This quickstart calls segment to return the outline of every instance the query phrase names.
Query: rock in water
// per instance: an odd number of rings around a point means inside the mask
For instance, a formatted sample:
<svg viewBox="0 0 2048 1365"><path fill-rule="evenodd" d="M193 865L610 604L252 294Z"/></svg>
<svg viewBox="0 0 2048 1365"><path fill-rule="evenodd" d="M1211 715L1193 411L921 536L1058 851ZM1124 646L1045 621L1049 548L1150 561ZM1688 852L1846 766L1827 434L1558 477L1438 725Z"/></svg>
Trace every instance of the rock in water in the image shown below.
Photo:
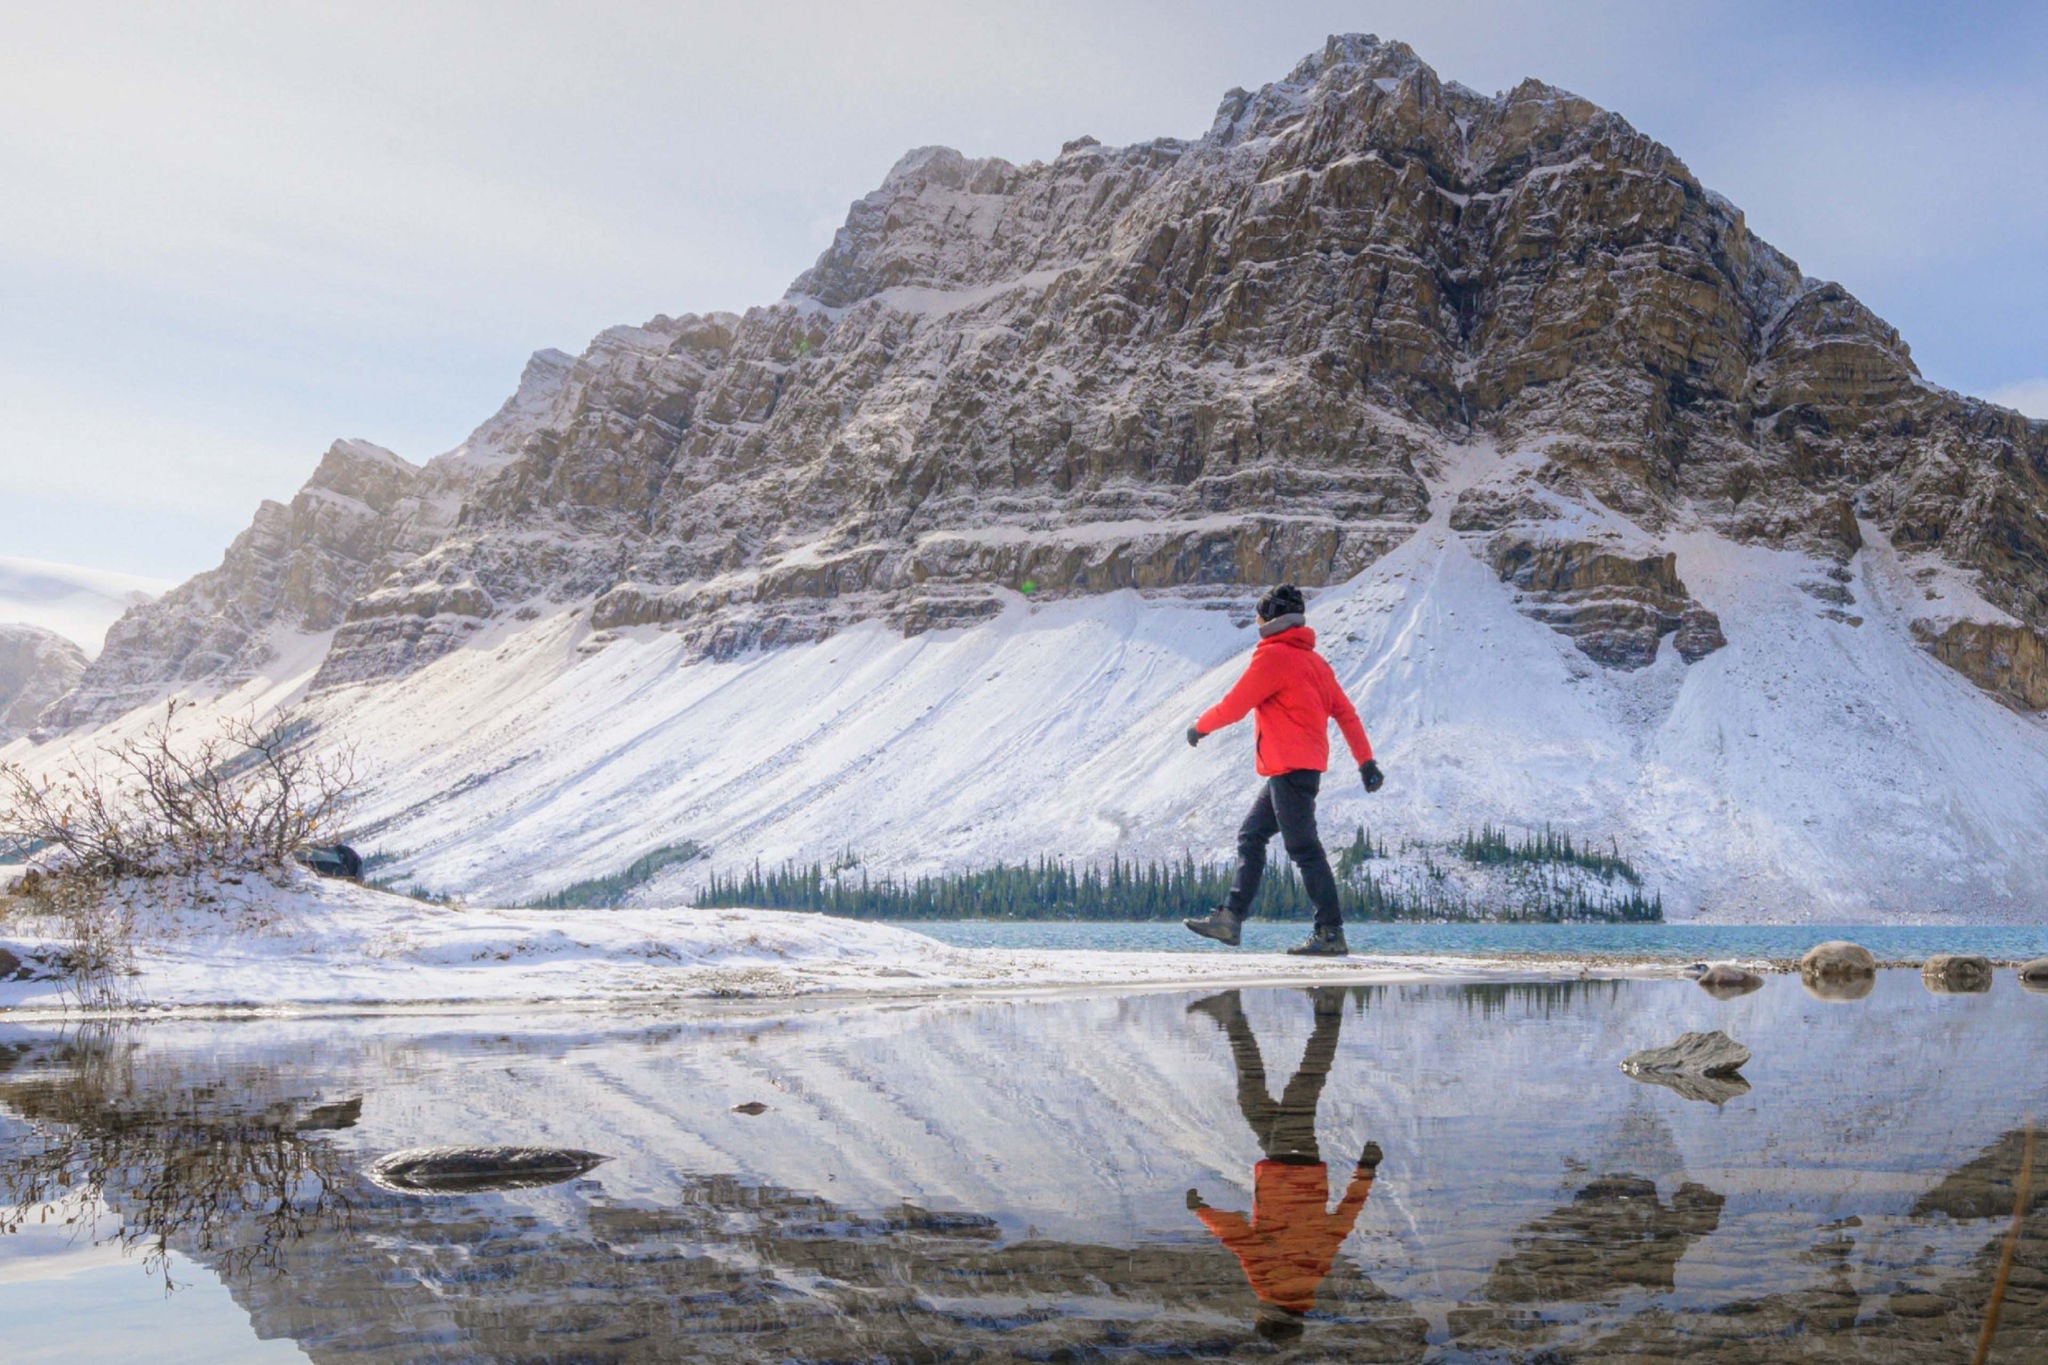
<svg viewBox="0 0 2048 1365"><path fill-rule="evenodd" d="M1632 1054L1621 1063L1622 1069L1630 1074L1665 1073L1681 1073L1711 1076L1727 1076L1738 1072L1752 1057L1749 1049L1717 1030L1709 1033L1686 1032L1672 1045L1642 1050Z"/></svg>
<svg viewBox="0 0 2048 1365"><path fill-rule="evenodd" d="M1807 993L1814 998L1832 1003L1841 1003L1857 1001L1868 997L1874 990L1875 974L1867 976L1853 977L1803 978L1802 983Z"/></svg>
<svg viewBox="0 0 2048 1365"><path fill-rule="evenodd" d="M1749 1084L1737 1073L1752 1058L1749 1050L1718 1030L1708 1033L1686 1032L1672 1045L1636 1051L1621 1063L1622 1070L1633 1078L1666 1086L1688 1099L1720 1104L1749 1091Z"/></svg>
<svg viewBox="0 0 2048 1365"><path fill-rule="evenodd" d="M609 1158L584 1150L518 1146L444 1147L406 1149L385 1156L369 1167L370 1180L386 1189L406 1193L463 1193L543 1186L582 1175Z"/></svg>
<svg viewBox="0 0 2048 1365"><path fill-rule="evenodd" d="M1923 984L1931 991L1942 993L1981 993L1991 989L1993 975L1991 963L1986 957L1976 955L1938 954L1929 958L1922 966Z"/></svg>
<svg viewBox="0 0 2048 1365"><path fill-rule="evenodd" d="M2048 992L2048 956L2027 962L2018 969L2018 974L2022 984L2027 989L2038 992Z"/></svg>
<svg viewBox="0 0 2048 1365"><path fill-rule="evenodd" d="M1877 963L1870 951L1855 943L1844 941L1827 941L1809 950L1800 961L1801 976L1809 983L1820 981L1846 981L1864 977L1874 977Z"/></svg>
<svg viewBox="0 0 2048 1365"><path fill-rule="evenodd" d="M1725 999L1734 998L1759 989L1763 984L1762 977L1735 964L1713 964L1697 976L1697 984L1718 998Z"/></svg>

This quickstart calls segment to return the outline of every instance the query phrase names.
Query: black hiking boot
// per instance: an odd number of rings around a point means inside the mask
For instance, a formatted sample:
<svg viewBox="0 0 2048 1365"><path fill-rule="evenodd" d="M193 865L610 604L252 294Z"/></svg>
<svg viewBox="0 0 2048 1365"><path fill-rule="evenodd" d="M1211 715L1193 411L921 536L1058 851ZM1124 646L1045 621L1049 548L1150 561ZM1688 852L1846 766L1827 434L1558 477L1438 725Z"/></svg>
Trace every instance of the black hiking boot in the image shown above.
<svg viewBox="0 0 2048 1365"><path fill-rule="evenodd" d="M1349 950L1341 927L1328 928L1317 927L1308 939L1302 943L1286 950L1289 955L1339 957L1348 956Z"/></svg>
<svg viewBox="0 0 2048 1365"><path fill-rule="evenodd" d="M1242 917L1225 907L1218 907L1207 916L1200 918L1190 918L1183 921L1185 927L1196 934L1215 940L1228 946L1236 946L1240 943Z"/></svg>

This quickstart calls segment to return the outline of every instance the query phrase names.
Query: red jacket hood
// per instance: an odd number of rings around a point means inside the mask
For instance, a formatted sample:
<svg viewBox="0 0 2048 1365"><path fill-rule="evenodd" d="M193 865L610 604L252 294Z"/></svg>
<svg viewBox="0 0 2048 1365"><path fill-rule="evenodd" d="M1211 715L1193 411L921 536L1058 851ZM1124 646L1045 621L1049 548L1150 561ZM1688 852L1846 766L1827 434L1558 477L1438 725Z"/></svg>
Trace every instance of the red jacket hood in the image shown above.
<svg viewBox="0 0 2048 1365"><path fill-rule="evenodd" d="M1261 649L1275 645L1284 645L1313 650L1316 644L1317 637L1313 629L1304 625L1289 628L1261 639L1255 648Z"/></svg>

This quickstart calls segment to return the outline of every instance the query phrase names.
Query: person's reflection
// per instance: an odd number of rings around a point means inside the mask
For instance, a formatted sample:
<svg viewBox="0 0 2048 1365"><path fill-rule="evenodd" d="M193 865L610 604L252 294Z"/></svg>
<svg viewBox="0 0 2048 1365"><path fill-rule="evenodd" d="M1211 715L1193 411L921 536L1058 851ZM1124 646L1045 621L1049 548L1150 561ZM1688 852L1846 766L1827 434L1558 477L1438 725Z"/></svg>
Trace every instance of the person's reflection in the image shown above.
<svg viewBox="0 0 2048 1365"><path fill-rule="evenodd" d="M1328 1212L1329 1180L1316 1135L1316 1110L1337 1049L1342 1018L1343 990L1326 987L1313 990L1314 1028L1301 1062L1277 1102L1271 1097L1257 1040L1242 1010L1239 991L1231 990L1199 1000L1188 1008L1214 1018L1229 1039L1236 1067L1240 1110L1260 1143L1265 1158L1255 1165L1252 1216L1212 1209L1193 1188L1187 1191L1187 1206L1239 1261L1261 1304L1256 1330L1269 1340L1286 1340L1302 1333L1302 1321L1358 1217L1370 1191L1382 1153L1376 1143L1368 1141L1335 1212Z"/></svg>

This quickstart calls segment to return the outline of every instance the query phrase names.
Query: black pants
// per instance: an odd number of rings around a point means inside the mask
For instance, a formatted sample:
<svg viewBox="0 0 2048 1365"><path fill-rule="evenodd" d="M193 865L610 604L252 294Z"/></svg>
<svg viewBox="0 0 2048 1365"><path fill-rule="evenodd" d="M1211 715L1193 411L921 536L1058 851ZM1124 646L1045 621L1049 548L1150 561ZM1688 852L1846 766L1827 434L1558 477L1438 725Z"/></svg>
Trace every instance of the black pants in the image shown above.
<svg viewBox="0 0 2048 1365"><path fill-rule="evenodd" d="M1341 928L1342 918L1335 879L1318 833L1315 808L1322 773L1311 770L1296 770L1269 778L1239 830L1237 871L1224 906L1241 917L1247 914L1262 881L1271 837L1279 832L1288 855L1300 873L1305 890L1314 908L1317 928Z"/></svg>
<svg viewBox="0 0 2048 1365"><path fill-rule="evenodd" d="M1339 1043L1341 1010L1317 1010L1313 1032L1297 1070L1277 1101L1270 1094L1258 1042L1241 1011L1231 1013L1225 1024L1237 1071L1240 1112L1255 1134L1266 1159L1294 1163L1320 1162L1316 1130L1317 1107Z"/></svg>

